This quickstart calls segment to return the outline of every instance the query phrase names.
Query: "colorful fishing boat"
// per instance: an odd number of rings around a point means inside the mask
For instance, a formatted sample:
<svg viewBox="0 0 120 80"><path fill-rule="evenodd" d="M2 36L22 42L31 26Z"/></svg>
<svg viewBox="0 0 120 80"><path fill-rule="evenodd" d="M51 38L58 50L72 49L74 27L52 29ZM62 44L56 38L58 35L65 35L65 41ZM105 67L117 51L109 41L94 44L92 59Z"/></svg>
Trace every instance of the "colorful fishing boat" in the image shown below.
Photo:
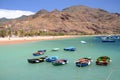
<svg viewBox="0 0 120 80"><path fill-rule="evenodd" d="M46 52L46 50L38 50L38 52Z"/></svg>
<svg viewBox="0 0 120 80"><path fill-rule="evenodd" d="M112 60L111 61L110 57L106 56L101 56L99 57L98 57L96 61L96 65L105 65L105 66L109 64Z"/></svg>
<svg viewBox="0 0 120 80"><path fill-rule="evenodd" d="M43 56L45 57L36 58L30 59L28 59L26 60L30 63L37 63L44 62L47 57L48 56Z"/></svg>
<svg viewBox="0 0 120 80"><path fill-rule="evenodd" d="M52 62L57 60L59 58L56 56L50 56L52 57L47 57L46 60L46 62Z"/></svg>
<svg viewBox="0 0 120 80"><path fill-rule="evenodd" d="M77 49L74 47L68 47L63 49L66 51L75 51Z"/></svg>
<svg viewBox="0 0 120 80"><path fill-rule="evenodd" d="M68 60L66 59L62 59L54 61L51 63L55 66L64 65L68 63Z"/></svg>
<svg viewBox="0 0 120 80"><path fill-rule="evenodd" d="M91 58L88 58L87 57L79 59L75 62L76 66L80 67L84 67L90 65L92 61Z"/></svg>
<svg viewBox="0 0 120 80"><path fill-rule="evenodd" d="M43 52L34 52L33 55L36 56L43 55L45 53Z"/></svg>
<svg viewBox="0 0 120 80"><path fill-rule="evenodd" d="M46 51L47 50L38 50L38 51L33 53L34 57L35 56L43 55Z"/></svg>

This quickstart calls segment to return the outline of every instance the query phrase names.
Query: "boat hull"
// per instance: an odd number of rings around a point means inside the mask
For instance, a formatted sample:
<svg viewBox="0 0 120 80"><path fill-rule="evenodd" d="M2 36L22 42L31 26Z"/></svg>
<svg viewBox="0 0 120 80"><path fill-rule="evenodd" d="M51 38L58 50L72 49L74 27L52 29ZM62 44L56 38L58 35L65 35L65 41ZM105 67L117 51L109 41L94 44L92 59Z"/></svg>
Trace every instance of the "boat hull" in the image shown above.
<svg viewBox="0 0 120 80"><path fill-rule="evenodd" d="M115 40L102 40L102 42L115 42Z"/></svg>
<svg viewBox="0 0 120 80"><path fill-rule="evenodd" d="M45 57L36 58L30 59L28 59L26 60L30 63L37 63L44 62L47 57L48 56L43 56Z"/></svg>

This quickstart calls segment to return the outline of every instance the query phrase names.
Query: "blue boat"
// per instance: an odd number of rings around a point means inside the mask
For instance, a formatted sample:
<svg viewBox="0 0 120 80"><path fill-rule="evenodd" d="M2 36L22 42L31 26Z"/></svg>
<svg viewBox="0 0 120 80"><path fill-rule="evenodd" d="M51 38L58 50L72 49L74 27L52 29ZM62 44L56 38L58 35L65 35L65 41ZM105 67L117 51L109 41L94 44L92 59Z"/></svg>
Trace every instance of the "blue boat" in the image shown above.
<svg viewBox="0 0 120 80"><path fill-rule="evenodd" d="M42 55L47 51L45 50L38 50L38 51L33 53L33 56L37 56Z"/></svg>
<svg viewBox="0 0 120 80"><path fill-rule="evenodd" d="M38 52L46 52L46 50L38 50Z"/></svg>
<svg viewBox="0 0 120 80"><path fill-rule="evenodd" d="M103 36L105 37L101 37L102 42L115 42L115 39L113 37L109 36Z"/></svg>
<svg viewBox="0 0 120 80"><path fill-rule="evenodd" d="M57 60L59 58L56 56L50 56L52 57L47 57L46 60L46 62L52 62Z"/></svg>
<svg viewBox="0 0 120 80"><path fill-rule="evenodd" d="M66 51L75 51L77 49L74 47L68 47L63 49Z"/></svg>
<svg viewBox="0 0 120 80"><path fill-rule="evenodd" d="M33 56L37 56L42 55L45 53L43 52L35 52L34 51Z"/></svg>
<svg viewBox="0 0 120 80"><path fill-rule="evenodd" d="M114 35L113 38L116 39L120 39L120 36L118 35Z"/></svg>

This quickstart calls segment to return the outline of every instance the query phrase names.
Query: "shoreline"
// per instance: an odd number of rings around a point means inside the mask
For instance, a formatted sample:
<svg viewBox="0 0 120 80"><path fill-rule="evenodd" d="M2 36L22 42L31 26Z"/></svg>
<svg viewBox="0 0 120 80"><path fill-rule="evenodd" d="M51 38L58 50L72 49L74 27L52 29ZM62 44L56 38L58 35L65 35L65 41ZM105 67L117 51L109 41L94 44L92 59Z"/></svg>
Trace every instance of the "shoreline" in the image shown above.
<svg viewBox="0 0 120 80"><path fill-rule="evenodd" d="M63 36L39 36L25 37L10 37L0 38L0 46L3 45L16 44L24 43L37 41L50 40L64 39L69 38L82 37L95 36L104 36L102 35L65 35ZM120 35L120 34L119 33L119 35Z"/></svg>
<svg viewBox="0 0 120 80"><path fill-rule="evenodd" d="M0 45L6 45L13 44L17 44L24 43L37 41L48 40L53 40L60 39L71 38L80 37L80 35L67 35L63 36L40 36L26 37L12 37L8 38L10 37L0 38Z"/></svg>

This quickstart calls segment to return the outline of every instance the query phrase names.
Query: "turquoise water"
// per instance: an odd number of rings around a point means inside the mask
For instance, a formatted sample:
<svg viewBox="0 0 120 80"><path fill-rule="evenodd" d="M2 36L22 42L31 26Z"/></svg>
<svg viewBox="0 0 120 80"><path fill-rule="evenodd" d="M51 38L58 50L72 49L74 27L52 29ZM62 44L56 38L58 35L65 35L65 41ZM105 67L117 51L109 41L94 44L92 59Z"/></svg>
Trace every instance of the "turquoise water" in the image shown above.
<svg viewBox="0 0 120 80"><path fill-rule="evenodd" d="M21 44L17 44L11 45L0 46L0 80L120 80L120 64L119 60L120 54L120 40L118 40L114 43L103 43L99 40L94 37L83 37L79 38L66 39L58 40L40 41L34 42ZM27 62L27 59L30 58L38 58L34 56L33 57L32 53L41 49L46 49L47 51L43 56L58 56L60 60L60 58L65 58L69 60L69 63L65 65L59 66L54 66L50 63L45 62L36 64L31 64ZM93 63L89 66L80 68L75 66L74 62L78 59L84 57L90 57L93 59ZM96 58L104 55L108 56L112 58L112 62L107 66L97 66L95 63ZM78 48L77 49L75 52L67 52L63 50L63 48L71 46ZM58 51L52 51L51 52L52 48L56 48L56 47L61 49ZM88 43L84 44L81 44L80 42L81 40L84 40Z"/></svg>

